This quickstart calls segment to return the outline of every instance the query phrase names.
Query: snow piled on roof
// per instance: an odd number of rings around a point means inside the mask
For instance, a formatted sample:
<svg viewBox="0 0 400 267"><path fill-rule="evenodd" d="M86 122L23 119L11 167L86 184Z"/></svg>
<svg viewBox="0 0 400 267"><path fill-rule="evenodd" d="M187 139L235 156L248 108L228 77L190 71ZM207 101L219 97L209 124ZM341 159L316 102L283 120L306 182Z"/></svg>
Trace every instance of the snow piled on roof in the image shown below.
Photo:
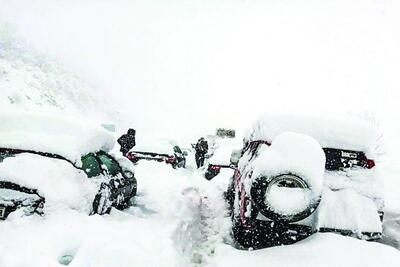
<svg viewBox="0 0 400 267"><path fill-rule="evenodd" d="M37 113L35 114L20 112L21 113L0 114L0 147L18 149L29 150L56 154L62 156L71 161L79 167L81 163L81 157L86 154L92 152L103 151L108 152L114 147L115 143L113 136L104 129L76 119L62 117L51 115L46 115Z"/></svg>
<svg viewBox="0 0 400 267"><path fill-rule="evenodd" d="M91 211L92 203L95 196L98 191L98 187L93 181L95 180L89 180L84 172L76 168L66 161L57 159L49 158L33 154L24 153L13 157L9 157L0 163L0 176L3 181L12 182L31 189L37 189L39 195L45 198L44 213L49 213L67 208L83 211L87 214Z"/></svg>
<svg viewBox="0 0 400 267"><path fill-rule="evenodd" d="M366 152L371 157L376 155L376 151L380 135L376 126L365 120L348 115L344 116L332 115L326 116L314 114L307 115L291 113L268 113L259 118L248 132L245 138L248 141L262 140L272 142L281 132L290 131L308 135L316 139L322 147L353 150Z"/></svg>

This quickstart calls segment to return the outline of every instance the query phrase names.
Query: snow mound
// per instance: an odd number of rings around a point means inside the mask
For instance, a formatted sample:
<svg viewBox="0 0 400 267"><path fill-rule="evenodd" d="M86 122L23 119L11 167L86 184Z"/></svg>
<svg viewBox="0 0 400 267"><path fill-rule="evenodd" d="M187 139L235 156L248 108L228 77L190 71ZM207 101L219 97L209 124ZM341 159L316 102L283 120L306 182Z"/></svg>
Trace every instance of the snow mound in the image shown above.
<svg viewBox="0 0 400 267"><path fill-rule="evenodd" d="M245 137L246 141L250 141L263 140L271 143L280 133L287 131L300 133L311 136L317 140L323 148L328 148L345 149L365 152L370 157L376 156L377 142L380 136L378 130L373 124L361 119L347 115L342 117L334 116L321 116L313 114L309 116L296 114L284 114L268 113L259 118Z"/></svg>
<svg viewBox="0 0 400 267"><path fill-rule="evenodd" d="M77 169L70 163L64 160L55 159L27 153L23 153L14 157L9 157L0 163L0 176L2 180L15 183L25 187L38 190L39 195L45 198L46 202L44 206L44 213L50 213L57 209L62 210L68 207L77 210L84 211L87 215L90 211L94 197L98 190L96 184L90 181L82 170Z"/></svg>
<svg viewBox="0 0 400 267"><path fill-rule="evenodd" d="M241 149L243 144L241 140L238 138L218 138L214 140L213 145L210 150L213 150L211 157L209 158L209 162L210 164L219 165L229 165L230 161L231 155L234 150Z"/></svg>
<svg viewBox="0 0 400 267"><path fill-rule="evenodd" d="M257 179L260 177L274 177L283 174L291 173L299 176L307 182L313 192L317 195L322 191L325 166L325 155L321 147L317 141L310 137L302 134L287 132L281 134L275 138L271 146L264 145L259 148L257 158L252 161L249 166L253 172L252 179ZM241 166L246 163L246 158L240 160L239 165Z"/></svg>
<svg viewBox="0 0 400 267"><path fill-rule="evenodd" d="M0 147L18 149L29 150L56 154L64 157L78 166L81 164L81 157L86 154L92 152L96 152L101 150L107 152L111 150L115 144L114 138L105 130L85 122L74 119L40 114L16 113L12 114L0 114Z"/></svg>
<svg viewBox="0 0 400 267"><path fill-rule="evenodd" d="M376 205L372 199L358 193L353 189L350 188L337 191L333 191L328 188L325 188L318 210L318 215L317 228L329 228L351 230L359 234L363 232L382 232L382 224L378 214Z"/></svg>
<svg viewBox="0 0 400 267"><path fill-rule="evenodd" d="M237 250L228 245L222 244L217 248L215 256L210 266L243 266L262 267L266 266L283 267L295 266L297 267L322 266L326 267L349 266L355 267L376 266L396 267L400 261L400 253L394 248L377 243L364 241L349 237L344 237L336 234L328 233L318 233L308 238L293 245L287 246L276 247L254 251L243 251Z"/></svg>
<svg viewBox="0 0 400 267"><path fill-rule="evenodd" d="M69 72L58 62L50 58L43 54L37 52L15 36L15 34L8 25L0 23L0 112L15 111L36 111L51 113L68 114L85 118L91 117L93 120L104 121L108 121L115 115L110 112L102 97L88 84L75 75Z"/></svg>

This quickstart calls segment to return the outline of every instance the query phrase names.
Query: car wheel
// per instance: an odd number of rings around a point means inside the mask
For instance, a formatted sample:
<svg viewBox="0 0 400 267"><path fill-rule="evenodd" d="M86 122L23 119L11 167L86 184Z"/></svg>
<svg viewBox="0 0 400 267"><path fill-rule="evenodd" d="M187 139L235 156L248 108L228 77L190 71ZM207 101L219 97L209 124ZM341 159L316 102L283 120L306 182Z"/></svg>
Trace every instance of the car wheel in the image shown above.
<svg viewBox="0 0 400 267"><path fill-rule="evenodd" d="M318 206L321 198L321 192L314 192L305 179L293 174L284 174L272 177L260 177L254 180L250 192L252 201L258 210L266 217L274 221L285 223L296 222L304 219L312 214Z"/></svg>
<svg viewBox="0 0 400 267"><path fill-rule="evenodd" d="M110 198L111 196L111 190L108 184L103 182L100 187L99 191L96 195L93 204L93 214L100 214L100 215L108 213L111 211L112 202Z"/></svg>

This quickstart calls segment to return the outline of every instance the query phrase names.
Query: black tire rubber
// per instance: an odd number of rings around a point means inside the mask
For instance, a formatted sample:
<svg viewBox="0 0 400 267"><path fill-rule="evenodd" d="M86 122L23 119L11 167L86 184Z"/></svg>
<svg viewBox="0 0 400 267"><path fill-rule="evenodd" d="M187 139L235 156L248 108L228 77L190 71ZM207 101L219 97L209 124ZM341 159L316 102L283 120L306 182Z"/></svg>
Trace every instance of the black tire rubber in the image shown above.
<svg viewBox="0 0 400 267"><path fill-rule="evenodd" d="M235 195L234 180L234 176L232 176L229 183L227 190L224 195L226 201L228 205L229 212L233 214L234 203Z"/></svg>
<svg viewBox="0 0 400 267"><path fill-rule="evenodd" d="M314 233L312 227L303 225L268 221L252 220L250 228L243 226L240 218L232 215L232 235L235 242L234 244L237 249L259 249L277 246L293 244L306 238Z"/></svg>
<svg viewBox="0 0 400 267"><path fill-rule="evenodd" d="M312 214L316 209L320 203L321 195L318 196L315 200L310 203L306 209L302 211L292 215L284 215L278 213L264 201L265 197L266 190L268 186L273 180L281 177L281 176L287 174L284 174L273 177L260 177L255 180L252 185L250 192L251 198L253 203L260 212L266 217L274 221L281 223L290 223L300 221L306 218ZM300 177L296 175L290 174L291 176L295 176L303 181L307 189L308 187L311 191L310 187L306 181Z"/></svg>
<svg viewBox="0 0 400 267"><path fill-rule="evenodd" d="M108 214L111 210L112 205L107 205L108 201L111 201L108 199L111 195L111 190L108 184L106 183L102 183L99 191L96 195L93 202L93 209L92 214L97 214L101 215L104 214Z"/></svg>

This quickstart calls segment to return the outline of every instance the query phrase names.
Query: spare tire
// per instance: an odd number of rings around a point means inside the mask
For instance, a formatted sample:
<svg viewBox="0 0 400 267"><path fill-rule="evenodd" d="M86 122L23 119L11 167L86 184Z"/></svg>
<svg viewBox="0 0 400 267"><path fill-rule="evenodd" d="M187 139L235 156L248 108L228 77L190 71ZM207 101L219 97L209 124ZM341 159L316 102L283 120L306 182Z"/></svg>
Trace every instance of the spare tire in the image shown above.
<svg viewBox="0 0 400 267"><path fill-rule="evenodd" d="M306 180L297 175L288 173L270 177L261 176L253 181L250 193L252 201L258 210L266 217L274 221L285 223L297 222L306 218L314 212L318 206L321 198L321 192L314 192Z"/></svg>

